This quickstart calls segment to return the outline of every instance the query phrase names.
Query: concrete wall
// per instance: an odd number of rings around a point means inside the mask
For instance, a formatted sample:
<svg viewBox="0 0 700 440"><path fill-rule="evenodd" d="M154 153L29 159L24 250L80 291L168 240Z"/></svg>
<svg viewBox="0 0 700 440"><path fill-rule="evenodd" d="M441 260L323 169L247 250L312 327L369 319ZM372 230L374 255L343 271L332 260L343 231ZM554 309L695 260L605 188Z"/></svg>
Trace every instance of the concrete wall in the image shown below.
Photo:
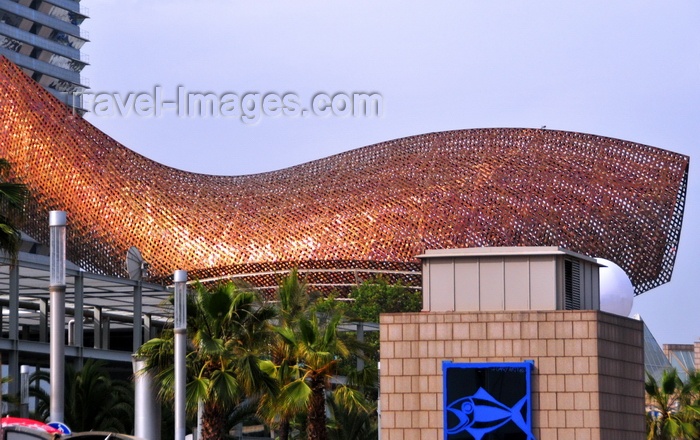
<svg viewBox="0 0 700 440"><path fill-rule="evenodd" d="M640 440L645 438L644 401L643 327L642 322L597 311L525 311L521 312L441 312L382 315L380 323L381 371L380 379L382 440L414 439L443 439L443 424L442 361L467 362L519 362L530 359L536 362L532 379L533 433L538 440L574 439L579 440Z"/></svg>

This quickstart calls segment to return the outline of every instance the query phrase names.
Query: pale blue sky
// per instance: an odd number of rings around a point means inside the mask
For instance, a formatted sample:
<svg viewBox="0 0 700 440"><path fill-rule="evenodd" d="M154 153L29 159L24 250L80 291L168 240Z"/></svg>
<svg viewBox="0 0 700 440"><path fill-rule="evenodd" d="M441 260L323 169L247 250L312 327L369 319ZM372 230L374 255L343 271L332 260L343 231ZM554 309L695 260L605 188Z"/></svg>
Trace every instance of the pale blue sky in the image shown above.
<svg viewBox="0 0 700 440"><path fill-rule="evenodd" d="M84 47L92 65L84 70L93 91L126 93L151 91L157 84L171 98L179 84L189 91L224 93L295 93L304 98L320 92L378 92L385 98L382 118L264 118L254 126L226 118L180 118L168 110L160 117L86 117L89 121L126 146L150 158L173 167L209 174L239 175L279 169L378 142L415 134L454 129L489 127L540 127L590 133L652 145L691 156L690 185L683 232L672 282L635 298L633 313L640 313L660 342L689 343L700 337L700 299L696 286L696 261L700 261L699 198L693 162L700 135L700 6L696 0L659 2L646 0L569 2L555 1L341 1L249 2L225 0L82 0L92 17L83 26L92 41Z"/></svg>

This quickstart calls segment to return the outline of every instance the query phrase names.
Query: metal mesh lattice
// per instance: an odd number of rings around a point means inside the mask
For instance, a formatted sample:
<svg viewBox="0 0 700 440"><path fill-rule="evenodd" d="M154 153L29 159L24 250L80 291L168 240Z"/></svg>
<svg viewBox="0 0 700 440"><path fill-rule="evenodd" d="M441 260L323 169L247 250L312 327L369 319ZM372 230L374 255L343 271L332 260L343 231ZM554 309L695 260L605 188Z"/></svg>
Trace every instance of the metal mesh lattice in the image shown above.
<svg viewBox="0 0 700 440"><path fill-rule="evenodd" d="M321 283L337 284L355 276L332 268L378 269L414 272L406 278L415 285L418 266L414 256L428 249L488 246L561 246L573 251L614 261L628 273L638 294L670 280L681 229L689 162L689 157L641 144L586 134L538 129L479 129L426 134L381 143L274 172L234 177L195 174L163 166L127 149L67 109L3 58L0 62L0 154L12 163L15 175L29 186L33 197L23 229L42 242L48 238L47 211L60 208L69 212L69 258L87 270L113 275L124 275L124 257L129 246L138 246L156 278L165 279L176 269L186 269L200 277L218 277L257 270L270 273L299 263L309 270L317 268ZM265 275L249 278L262 281Z"/></svg>

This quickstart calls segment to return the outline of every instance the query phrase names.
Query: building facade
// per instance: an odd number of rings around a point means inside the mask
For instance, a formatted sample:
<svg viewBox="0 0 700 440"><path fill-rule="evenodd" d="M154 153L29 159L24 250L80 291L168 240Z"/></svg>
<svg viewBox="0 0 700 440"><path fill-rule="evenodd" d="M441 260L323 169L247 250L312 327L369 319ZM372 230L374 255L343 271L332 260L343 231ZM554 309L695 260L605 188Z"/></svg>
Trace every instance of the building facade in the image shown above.
<svg viewBox="0 0 700 440"><path fill-rule="evenodd" d="M87 17L86 8L82 7L79 0L0 0L0 55L4 56L22 68L24 72L66 105L80 110L82 106L81 92L87 88L86 80L81 77L81 71L88 63L86 55L81 52L81 48L88 40L86 33L80 29L80 25Z"/></svg>

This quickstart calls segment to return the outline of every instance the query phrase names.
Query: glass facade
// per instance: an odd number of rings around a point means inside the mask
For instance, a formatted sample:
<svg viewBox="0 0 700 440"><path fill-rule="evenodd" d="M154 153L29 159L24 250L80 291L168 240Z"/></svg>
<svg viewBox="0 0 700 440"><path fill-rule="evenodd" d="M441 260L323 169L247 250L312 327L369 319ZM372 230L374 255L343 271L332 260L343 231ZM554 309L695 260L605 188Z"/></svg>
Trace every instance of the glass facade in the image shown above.
<svg viewBox="0 0 700 440"><path fill-rule="evenodd" d="M88 40L86 34L79 27L87 17L86 9L80 6L79 0L0 0L0 55L5 56L23 69L26 74L30 76L60 100L70 106L80 109L82 102L78 94L87 88L86 81L82 79L80 73L87 64L87 57L81 53L81 48Z"/></svg>
<svg viewBox="0 0 700 440"><path fill-rule="evenodd" d="M658 381L661 377L663 371L672 368L671 364L646 324L644 324L644 346L645 368L646 372L654 377ZM637 314L636 318L641 320Z"/></svg>

